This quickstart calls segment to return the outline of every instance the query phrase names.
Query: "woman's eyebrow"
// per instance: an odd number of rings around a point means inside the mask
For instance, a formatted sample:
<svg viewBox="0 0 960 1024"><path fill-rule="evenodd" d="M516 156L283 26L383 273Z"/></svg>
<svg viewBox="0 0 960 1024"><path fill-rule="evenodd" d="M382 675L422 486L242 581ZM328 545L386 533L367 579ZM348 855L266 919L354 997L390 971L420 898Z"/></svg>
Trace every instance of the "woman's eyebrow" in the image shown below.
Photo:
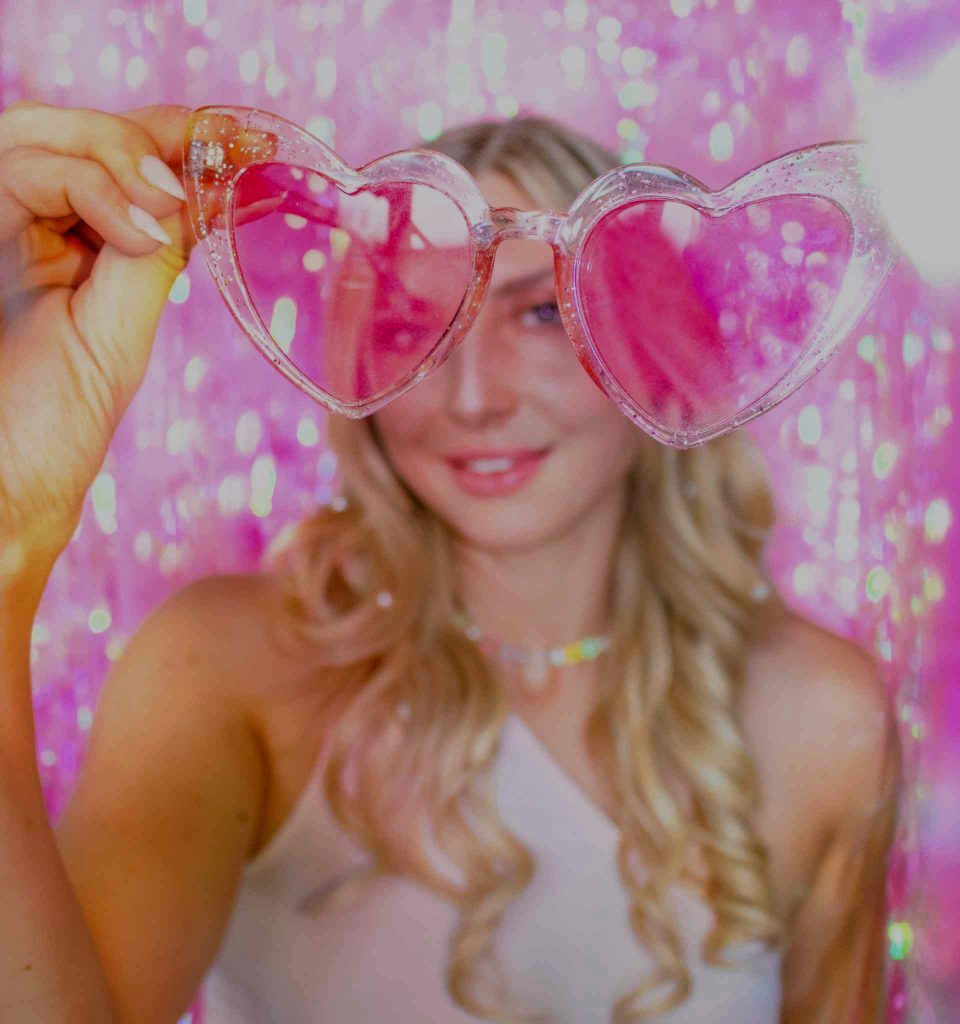
<svg viewBox="0 0 960 1024"><path fill-rule="evenodd" d="M536 285L554 278L554 271L552 267L537 270L515 278L498 286L494 291L494 296L506 296Z"/></svg>

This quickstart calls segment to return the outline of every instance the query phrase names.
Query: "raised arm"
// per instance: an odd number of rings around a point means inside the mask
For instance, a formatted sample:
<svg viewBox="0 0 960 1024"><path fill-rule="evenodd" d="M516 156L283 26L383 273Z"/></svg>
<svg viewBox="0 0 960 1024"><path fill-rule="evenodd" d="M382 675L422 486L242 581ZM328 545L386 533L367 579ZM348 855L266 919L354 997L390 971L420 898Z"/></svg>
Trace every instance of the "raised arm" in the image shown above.
<svg viewBox="0 0 960 1024"><path fill-rule="evenodd" d="M188 1003L218 943L245 855L256 832L264 776L255 736L222 668L222 644L212 637L216 615L206 615L209 584L189 588L149 617L110 676L100 700L86 762L70 804L55 831L46 816L36 761L29 654L33 619L49 573L79 523L84 501L118 425L145 375L161 311L194 243L177 176L188 110L174 106L146 107L123 114L22 101L0 112L0 1021L16 1024L172 1024Z"/></svg>
<svg viewBox="0 0 960 1024"><path fill-rule="evenodd" d="M80 1020L96 1024L113 1024L118 1020L107 983L79 903L69 881L46 814L35 755L29 662L31 628L43 581L22 577L0 584L0 830L0 938L0 1020L28 1020L43 1024Z"/></svg>
<svg viewBox="0 0 960 1024"><path fill-rule="evenodd" d="M11 741L0 777L0 976L0 1019L38 1024L116 1024L174 1024L189 1005L223 938L244 864L258 837L266 782L264 759L249 713L237 624L250 631L261 603L256 578L210 577L186 587L148 616L110 672L100 698L81 775L55 828L46 817L33 745L23 741L29 735L28 604L7 600L2 621L6 637L16 620L16 642L4 651L0 675L7 700L0 720ZM14 728L14 706L21 724Z"/></svg>

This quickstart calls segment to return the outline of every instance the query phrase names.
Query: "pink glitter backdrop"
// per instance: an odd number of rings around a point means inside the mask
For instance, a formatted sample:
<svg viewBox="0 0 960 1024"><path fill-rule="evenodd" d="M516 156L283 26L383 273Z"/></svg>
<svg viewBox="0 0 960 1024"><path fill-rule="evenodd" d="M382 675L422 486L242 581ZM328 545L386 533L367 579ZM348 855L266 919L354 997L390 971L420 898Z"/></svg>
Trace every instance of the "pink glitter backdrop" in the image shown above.
<svg viewBox="0 0 960 1024"><path fill-rule="evenodd" d="M190 0L8 3L0 2L0 104L26 97L117 112L157 102L256 105L299 121L356 165L431 137L451 122L534 111L562 117L618 151L622 159L680 166L714 188L784 151L823 140L859 137L861 102L869 84L917 75L949 40L960 41L960 16L954 3L733 0L662 0L509 4L492 0L321 2ZM797 394L748 428L761 443L776 484L782 519L770 551L770 568L797 610L875 651L897 696L910 781L891 877L889 1021L944 1021L960 1003L960 931L958 927L960 690L949 685L957 677L960 563L955 523L960 481L949 477L950 454L958 445L956 352L960 315L956 292L931 289L904 258L873 310L836 358ZM50 815L58 815L74 782L103 676L149 608L200 574L253 568L268 538L337 491L336 462L325 448L323 411L274 374L236 327L197 256L172 290L146 382L131 406L89 497L80 529L52 575L33 634L39 758Z"/></svg>

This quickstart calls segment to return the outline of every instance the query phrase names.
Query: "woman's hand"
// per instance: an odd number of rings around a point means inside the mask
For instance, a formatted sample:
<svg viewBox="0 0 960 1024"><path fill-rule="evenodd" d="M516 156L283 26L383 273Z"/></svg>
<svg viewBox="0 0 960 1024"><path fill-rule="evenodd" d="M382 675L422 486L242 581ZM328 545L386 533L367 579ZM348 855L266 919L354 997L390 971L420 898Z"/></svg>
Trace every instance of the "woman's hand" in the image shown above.
<svg viewBox="0 0 960 1024"><path fill-rule="evenodd" d="M99 470L117 426L145 375L158 322L174 280L187 264L195 239L184 202L147 181L139 166L146 155L177 171L181 169L183 137L189 108L159 104L115 114L84 108L60 108L25 100L0 112L0 576L17 573L26 561L41 554L55 558L71 538L81 515L84 496ZM171 242L157 241L142 227L157 219Z"/></svg>

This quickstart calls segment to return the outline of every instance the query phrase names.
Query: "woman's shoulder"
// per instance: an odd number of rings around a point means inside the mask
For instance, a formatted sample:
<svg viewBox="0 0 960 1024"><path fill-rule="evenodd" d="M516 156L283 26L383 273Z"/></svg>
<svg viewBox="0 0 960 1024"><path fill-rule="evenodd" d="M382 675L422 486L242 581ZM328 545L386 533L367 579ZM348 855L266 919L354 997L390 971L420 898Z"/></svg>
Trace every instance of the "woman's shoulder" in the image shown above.
<svg viewBox="0 0 960 1024"><path fill-rule="evenodd" d="M181 638L187 630L192 634L194 647L202 646L218 669L217 674L237 700L255 707L265 700L285 698L301 691L307 676L303 651L281 640L288 617L284 591L276 575L266 572L210 573L182 587L164 602L172 626Z"/></svg>
<svg viewBox="0 0 960 1024"><path fill-rule="evenodd" d="M829 831L847 811L847 795L856 800L855 792L866 794L884 771L896 739L894 701L877 658L858 643L792 612L749 657L743 705L743 720L752 750L771 785L817 818L824 829Z"/></svg>
<svg viewBox="0 0 960 1024"><path fill-rule="evenodd" d="M796 613L789 612L748 657L747 687L751 700L763 702L765 712L788 717L803 707L806 713L803 717L825 715L832 720L857 718L865 712L880 710L887 701L887 690L877 658L857 642L832 631Z"/></svg>

